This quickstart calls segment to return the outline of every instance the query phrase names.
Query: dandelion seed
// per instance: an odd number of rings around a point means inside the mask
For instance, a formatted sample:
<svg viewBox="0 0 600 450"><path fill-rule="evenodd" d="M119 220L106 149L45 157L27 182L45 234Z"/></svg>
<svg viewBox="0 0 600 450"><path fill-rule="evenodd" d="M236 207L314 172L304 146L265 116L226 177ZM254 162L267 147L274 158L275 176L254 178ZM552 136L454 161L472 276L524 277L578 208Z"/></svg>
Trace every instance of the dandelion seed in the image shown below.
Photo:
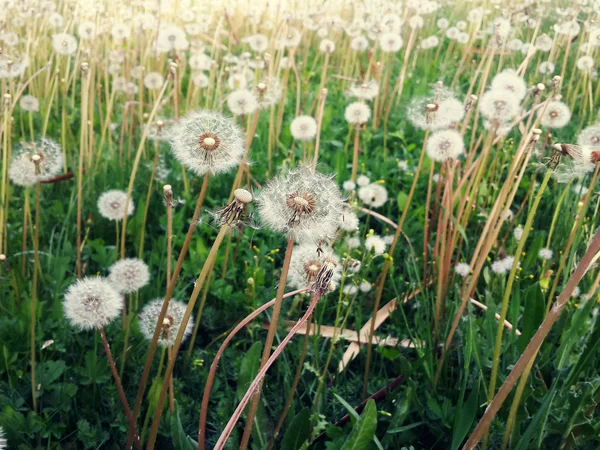
<svg viewBox="0 0 600 450"><path fill-rule="evenodd" d="M106 279L99 277L88 277L78 281L70 286L65 294L63 305L64 311L66 317L72 325L81 329L92 329L103 328L119 315L122 308L122 299L120 295Z"/></svg>
<svg viewBox="0 0 600 450"><path fill-rule="evenodd" d="M150 277L148 266L141 259L135 258L126 258L118 261L109 268L109 275L108 279L117 291L124 294L132 293L137 291L141 288L148 284Z"/></svg>
<svg viewBox="0 0 600 450"><path fill-rule="evenodd" d="M181 164L198 175L203 175L208 172L216 174L225 172L239 165L245 149L244 134L240 127L230 118L216 112L204 110L191 112L170 129L169 133L172 152Z"/></svg>
<svg viewBox="0 0 600 450"><path fill-rule="evenodd" d="M127 197L127 193L120 190L109 190L100 195L98 202L98 208L101 215L106 218L113 221L122 220L125 216L125 205ZM134 211L134 203L132 199L129 199L127 211L127 215L131 216Z"/></svg>
<svg viewBox="0 0 600 450"><path fill-rule="evenodd" d="M174 345L181 326L187 306L185 303L171 299L161 326L158 341L159 345L165 347L168 345ZM161 312L164 299L160 298L152 301L145 305L138 317L138 324L141 332L145 339L151 341ZM190 317L185 328L181 342L184 342L191 333L194 326L194 318Z"/></svg>

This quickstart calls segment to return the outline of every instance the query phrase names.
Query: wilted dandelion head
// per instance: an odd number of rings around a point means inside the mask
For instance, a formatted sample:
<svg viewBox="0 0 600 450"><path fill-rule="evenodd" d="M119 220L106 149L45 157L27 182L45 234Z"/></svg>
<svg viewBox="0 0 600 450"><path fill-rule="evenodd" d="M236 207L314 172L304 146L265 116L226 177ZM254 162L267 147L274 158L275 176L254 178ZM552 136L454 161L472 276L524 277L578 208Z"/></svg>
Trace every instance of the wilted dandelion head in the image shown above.
<svg viewBox="0 0 600 450"><path fill-rule="evenodd" d="M127 193L120 190L109 190L100 195L98 199L98 208L101 215L106 218L113 221L122 220L125 216L126 213L125 208L127 197ZM134 211L134 205L133 200L130 197L127 208L127 215L132 215Z"/></svg>
<svg viewBox="0 0 600 450"><path fill-rule="evenodd" d="M343 201L340 191L331 176L327 176L315 171L309 166L302 165L293 170L286 171L277 177L272 178L256 198L259 215L265 224L276 231L288 234L299 242L317 242L330 240L334 235L340 220L343 210Z"/></svg>
<svg viewBox="0 0 600 450"><path fill-rule="evenodd" d="M25 111L30 112L38 112L39 110L39 101L36 97L29 95L25 95L20 98L19 103L20 108Z"/></svg>
<svg viewBox="0 0 600 450"><path fill-rule="evenodd" d="M443 162L449 160L454 160L464 153L464 144L463 139L460 133L454 130L445 130L443 131L438 131L432 134L427 141L426 148L427 155L434 161Z"/></svg>
<svg viewBox="0 0 600 450"><path fill-rule="evenodd" d="M227 104L231 112L235 115L248 115L253 113L257 109L259 105L257 97L254 92L247 89L239 89L230 93L227 98Z"/></svg>
<svg viewBox="0 0 600 450"><path fill-rule="evenodd" d="M161 326L158 342L161 346L173 345L179 332L187 305L185 303L175 300L170 300L165 317ZM163 298L153 300L144 306L138 317L138 322L142 335L148 340L152 340L164 300ZM182 342L190 335L193 329L194 323L193 317L190 317L184 331Z"/></svg>
<svg viewBox="0 0 600 450"><path fill-rule="evenodd" d="M126 258L115 262L109 269L109 275L108 279L118 292L125 294L135 292L144 286L148 284L150 277L148 267L145 262L137 258Z"/></svg>
<svg viewBox="0 0 600 450"><path fill-rule="evenodd" d="M538 111L541 116L540 124L548 128L561 128L567 125L571 118L571 112L568 106L564 102L555 100L549 103L545 109L543 108Z"/></svg>
<svg viewBox="0 0 600 450"><path fill-rule="evenodd" d="M246 209L248 205L253 199L253 195L248 191L244 189L236 189L234 192L233 200L227 205L216 210L211 213L217 225L222 226L226 224L233 228L240 228L247 223L249 218L246 214Z"/></svg>
<svg viewBox="0 0 600 450"><path fill-rule="evenodd" d="M320 289L323 294L333 289L341 278L341 267L338 257L332 249L328 247L319 247L313 243L305 243L295 247L292 254L287 282L289 286L298 289L305 288L316 289ZM325 276L326 271L332 271Z"/></svg>
<svg viewBox="0 0 600 450"><path fill-rule="evenodd" d="M366 103L360 102L353 102L346 107L345 111L344 116L347 122L352 125L361 125L366 123L369 119L371 115L371 111L369 107Z"/></svg>
<svg viewBox="0 0 600 450"><path fill-rule="evenodd" d="M383 186L379 184L375 183L371 183L366 185L361 186L358 191L358 196L363 203L368 206L372 208L377 208L383 206L386 202L388 198L388 194L387 189Z"/></svg>
<svg viewBox="0 0 600 450"><path fill-rule="evenodd" d="M172 151L180 163L198 175L202 175L208 172L215 174L226 172L240 163L245 147L244 134L241 128L230 118L220 113L206 110L200 110L189 114L172 127L169 133Z"/></svg>
<svg viewBox="0 0 600 450"><path fill-rule="evenodd" d="M49 139L42 139L34 143L21 143L18 149L12 159L9 171L9 177L14 184L22 186L29 186L34 184L39 181L47 180L59 174L63 167L63 155L60 145Z"/></svg>
<svg viewBox="0 0 600 450"><path fill-rule="evenodd" d="M63 305L65 315L72 325L81 329L87 329L102 328L109 324L112 320L118 316L122 308L122 298L109 281L101 277L87 277L78 281L70 286L65 294Z"/></svg>
<svg viewBox="0 0 600 450"><path fill-rule="evenodd" d="M376 256L382 255L386 249L386 245L384 240L379 236L375 235L371 235L365 239L364 246L366 251L370 253L371 251Z"/></svg>
<svg viewBox="0 0 600 450"><path fill-rule="evenodd" d="M255 95L258 101L258 106L263 109L271 107L278 103L281 98L283 90L281 83L276 77L266 77L257 84L254 89Z"/></svg>
<svg viewBox="0 0 600 450"><path fill-rule="evenodd" d="M76 51L78 47L78 43L76 39L73 35L66 33L58 33L53 35L51 43L54 50L58 55L66 56L73 55Z"/></svg>
<svg viewBox="0 0 600 450"><path fill-rule="evenodd" d="M486 119L499 125L512 119L519 113L520 103L518 96L509 94L505 89L501 90L489 90L481 97L480 104L480 111L482 116Z"/></svg>
<svg viewBox="0 0 600 450"><path fill-rule="evenodd" d="M507 95L516 97L520 102L526 95L528 90L525 82L522 77L521 77L511 70L505 70L494 77L491 84L491 90L499 92L506 91Z"/></svg>
<svg viewBox="0 0 600 450"><path fill-rule="evenodd" d="M303 141L307 141L311 140L316 136L317 130L317 122L312 116L302 115L295 118L292 122L290 126L290 131L294 139Z"/></svg>
<svg viewBox="0 0 600 450"><path fill-rule="evenodd" d="M595 124L587 127L582 130L579 135L577 139L577 144L581 146L585 146L600 147L600 124Z"/></svg>

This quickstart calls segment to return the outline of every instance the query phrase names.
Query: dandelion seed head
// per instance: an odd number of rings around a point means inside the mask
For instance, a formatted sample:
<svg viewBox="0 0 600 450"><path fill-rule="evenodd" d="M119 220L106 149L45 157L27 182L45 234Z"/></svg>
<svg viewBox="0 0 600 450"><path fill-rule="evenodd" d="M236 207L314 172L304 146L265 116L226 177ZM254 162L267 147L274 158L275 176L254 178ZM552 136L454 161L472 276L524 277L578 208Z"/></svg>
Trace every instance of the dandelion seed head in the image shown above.
<svg viewBox="0 0 600 450"><path fill-rule="evenodd" d="M364 293L367 293L371 291L372 289L372 284L366 281L362 281L359 286L359 290Z"/></svg>
<svg viewBox="0 0 600 450"><path fill-rule="evenodd" d="M169 345L174 345L177 336L181 327L187 305L183 302L171 299L169 303L165 317L161 326L158 342L159 345L165 347ZM145 339L152 341L154 333L162 307L164 299L160 298L151 301L143 307L141 312L138 316L138 324L141 332ZM191 333L194 326L194 318L190 317L183 334L182 342L184 342Z"/></svg>
<svg viewBox="0 0 600 450"><path fill-rule="evenodd" d="M508 94L506 90L489 90L481 97L480 104L480 109L481 113L484 118L496 123L500 123L507 122L517 116L520 108L518 96Z"/></svg>
<svg viewBox="0 0 600 450"><path fill-rule="evenodd" d="M379 36L379 44L382 52L387 53L395 53L401 49L403 44L403 40L401 36L394 32L387 32L389 33L384 33Z"/></svg>
<svg viewBox="0 0 600 450"><path fill-rule="evenodd" d="M109 220L116 221L122 220L125 216L125 205L127 197L127 193L120 190L109 190L100 195L98 199L98 209L101 215ZM133 199L129 199L127 211L127 215L131 216L134 211L134 204Z"/></svg>
<svg viewBox="0 0 600 450"><path fill-rule="evenodd" d="M525 97L528 91L524 79L511 70L505 70L494 77L491 84L491 89L498 92L507 91L507 95L515 96L520 101Z"/></svg>
<svg viewBox="0 0 600 450"><path fill-rule="evenodd" d="M552 259L553 255L553 251L551 249L547 248L543 248L539 250L538 255L541 259L546 260L546 261Z"/></svg>
<svg viewBox="0 0 600 450"><path fill-rule="evenodd" d="M362 52L368 49L369 47L369 41L367 37L360 35L362 36L357 36L352 39L350 45L352 50L356 51L357 52Z"/></svg>
<svg viewBox="0 0 600 450"><path fill-rule="evenodd" d="M366 82L356 84L350 87L346 93L349 96L364 100L372 100L378 95L379 91L379 83L375 80L371 80Z"/></svg>
<svg viewBox="0 0 600 450"><path fill-rule="evenodd" d="M268 47L269 43L268 39L265 35L261 34L256 34L245 37L247 38L242 39L242 42L247 43L252 50L257 53L262 53L266 51Z"/></svg>
<svg viewBox="0 0 600 450"><path fill-rule="evenodd" d="M237 89L229 94L227 98L227 104L231 112L235 115L248 115L253 113L257 110L259 105L257 97L254 92L246 89Z"/></svg>
<svg viewBox="0 0 600 450"><path fill-rule="evenodd" d="M388 198L388 194L387 189L383 186L376 183L372 183L365 186L361 186L358 191L358 196L363 203L368 206L373 208L377 208L383 206L387 202Z"/></svg>
<svg viewBox="0 0 600 450"><path fill-rule="evenodd" d="M455 272L460 276L464 278L468 276L471 270L469 264L465 263L457 263L455 266Z"/></svg>
<svg viewBox="0 0 600 450"><path fill-rule="evenodd" d="M600 147L600 123L591 125L583 129L580 133L577 139L577 145L583 146Z"/></svg>
<svg viewBox="0 0 600 450"><path fill-rule="evenodd" d="M202 110L189 113L169 130L171 149L174 155L181 164L198 175L203 175L208 172L215 174L223 173L239 165L245 149L244 134L241 128L230 118L220 113L206 110Z"/></svg>
<svg viewBox="0 0 600 450"><path fill-rule="evenodd" d="M150 72L144 76L144 85L147 89L152 90L158 90L163 86L164 82L164 77L160 73L156 72Z"/></svg>
<svg viewBox="0 0 600 450"><path fill-rule="evenodd" d="M548 128L561 128L567 125L571 118L571 112L568 106L564 102L555 100L549 103L544 112L544 107L538 113L541 117L541 125Z"/></svg>
<svg viewBox="0 0 600 450"><path fill-rule="evenodd" d="M513 237L514 237L516 241L520 241L521 238L523 234L523 227L520 225L519 225L513 229Z"/></svg>
<svg viewBox="0 0 600 450"><path fill-rule="evenodd" d="M277 104L280 100L283 92L283 88L281 82L275 77L266 77L259 82L254 89L255 94L258 101L258 106L262 109L268 108Z"/></svg>
<svg viewBox="0 0 600 450"><path fill-rule="evenodd" d="M356 125L361 125L366 123L369 119L371 115L371 111L369 107L366 103L360 102L353 102L346 107L344 115L345 119L349 124Z"/></svg>
<svg viewBox="0 0 600 450"><path fill-rule="evenodd" d="M343 212L339 226L342 230L349 232L353 232L358 230L359 224L359 220L357 216L353 211L348 208L344 208Z"/></svg>
<svg viewBox="0 0 600 450"><path fill-rule="evenodd" d="M109 269L109 275L108 279L117 291L124 294L132 293L137 291L141 288L148 284L150 277L149 269L145 262L137 258L125 258L114 263Z"/></svg>
<svg viewBox="0 0 600 450"><path fill-rule="evenodd" d="M20 98L19 103L20 108L24 111L31 112L38 112L39 110L39 101L36 97L29 95L25 95Z"/></svg>
<svg viewBox="0 0 600 450"><path fill-rule="evenodd" d="M122 299L120 295L114 288L111 283L101 277L88 277L79 280L68 288L65 294L63 305L64 312L71 325L81 329L92 329L103 328L119 315L122 308Z"/></svg>
<svg viewBox="0 0 600 450"><path fill-rule="evenodd" d="M288 274L287 283L290 287L297 289L308 288L312 290L323 268L324 264L328 263L332 271L330 281L337 284L341 278L341 266L339 263L339 258L331 248L327 247L319 247L313 243L306 243L295 246L290 261L290 266Z"/></svg>
<svg viewBox="0 0 600 450"><path fill-rule="evenodd" d="M356 183L359 187L362 187L367 185L370 184L370 180L367 176L363 175L359 175L357 178Z"/></svg>
<svg viewBox="0 0 600 450"><path fill-rule="evenodd" d="M155 44L156 51L160 53L167 53L176 50L187 50L189 46L189 41L187 40L187 36L184 30L177 25L169 24L164 24L159 31Z"/></svg>
<svg viewBox="0 0 600 450"><path fill-rule="evenodd" d="M343 212L343 200L339 190L332 178L315 171L310 166L300 165L296 169L287 171L271 179L256 198L258 212L263 222L269 227L278 232L289 234L298 242L311 242L315 243L329 241L335 234Z"/></svg>
<svg viewBox="0 0 600 450"><path fill-rule="evenodd" d="M348 180L343 183L342 188L346 191L354 191L356 187L356 183L351 180Z"/></svg>
<svg viewBox="0 0 600 450"><path fill-rule="evenodd" d="M382 255L386 249L386 245L383 239L379 236L375 235L371 235L365 239L364 246L366 251L369 252L373 251L374 255L377 256Z"/></svg>
<svg viewBox="0 0 600 450"><path fill-rule="evenodd" d="M426 145L426 150L427 154L433 161L442 162L449 160L454 160L464 153L464 144L463 139L460 133L454 130L445 130L443 131L437 131L430 136Z"/></svg>
<svg viewBox="0 0 600 450"><path fill-rule="evenodd" d="M78 45L76 38L72 35L67 33L56 33L52 38L51 44L53 48L56 53L62 56L67 56L72 55L76 52Z"/></svg>
<svg viewBox="0 0 600 450"><path fill-rule="evenodd" d="M317 131L317 122L312 116L302 115L295 118L292 122L290 126L290 131L294 139L304 141L309 141L313 139L316 135Z"/></svg>
<svg viewBox="0 0 600 450"><path fill-rule="evenodd" d="M584 72L591 73L593 70L595 66L594 58L593 57L588 55L584 55L577 59L576 66L581 72Z"/></svg>
<svg viewBox="0 0 600 450"><path fill-rule="evenodd" d="M29 186L34 184L39 181L43 181L51 178L59 174L63 168L63 154L60 145L49 139L42 139L34 143L21 143L18 149L12 159L9 169L9 177L14 184L22 186Z"/></svg>

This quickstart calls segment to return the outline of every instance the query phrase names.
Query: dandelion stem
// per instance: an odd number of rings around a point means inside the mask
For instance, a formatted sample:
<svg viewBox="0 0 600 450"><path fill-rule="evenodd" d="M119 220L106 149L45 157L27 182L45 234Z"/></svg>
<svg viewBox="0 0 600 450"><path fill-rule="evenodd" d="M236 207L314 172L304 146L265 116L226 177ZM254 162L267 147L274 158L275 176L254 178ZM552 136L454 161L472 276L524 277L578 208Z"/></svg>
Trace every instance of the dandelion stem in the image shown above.
<svg viewBox="0 0 600 450"><path fill-rule="evenodd" d="M41 185L38 181L36 184L36 195L34 239L33 241L34 247L34 265L32 282L31 305L30 341L31 363L31 382L33 409L35 414L37 411L37 398L36 394L37 390L36 375L36 347L35 343L36 329L37 290L39 259L39 238L40 216Z"/></svg>

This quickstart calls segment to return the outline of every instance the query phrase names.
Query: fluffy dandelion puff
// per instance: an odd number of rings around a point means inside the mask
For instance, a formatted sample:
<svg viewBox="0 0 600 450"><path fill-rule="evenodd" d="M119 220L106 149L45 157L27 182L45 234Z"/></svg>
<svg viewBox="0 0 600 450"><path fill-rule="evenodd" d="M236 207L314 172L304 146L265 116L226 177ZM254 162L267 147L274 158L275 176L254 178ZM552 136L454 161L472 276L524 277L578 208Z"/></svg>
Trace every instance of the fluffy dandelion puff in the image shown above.
<svg viewBox="0 0 600 450"><path fill-rule="evenodd" d="M528 90L525 81L512 70L505 70L494 77L491 84L491 89L495 91L507 91L508 95L513 95L521 101L526 95Z"/></svg>
<svg viewBox="0 0 600 450"><path fill-rule="evenodd" d="M307 166L302 165L294 170L287 171L276 177L272 178L256 198L258 213L265 224L276 231L290 234L299 242L313 242L328 241L334 236L343 213L343 201L340 191L331 176L324 175Z"/></svg>
<svg viewBox="0 0 600 450"><path fill-rule="evenodd" d="M150 277L148 266L141 259L135 258L127 258L118 261L109 268L109 275L108 279L119 292L125 294L135 292L144 286L148 284Z"/></svg>
<svg viewBox="0 0 600 450"><path fill-rule="evenodd" d="M361 187L366 186L369 184L370 184L370 180L367 176L363 175L359 175L357 179L356 184Z"/></svg>
<svg viewBox="0 0 600 450"><path fill-rule="evenodd" d="M349 249L355 249L360 247L361 243L360 239L358 237L354 237L350 236L346 239L346 243Z"/></svg>
<svg viewBox="0 0 600 450"><path fill-rule="evenodd" d="M465 263L459 263L455 265L455 272L460 276L464 278L468 276L470 272L470 268L469 264Z"/></svg>
<svg viewBox="0 0 600 450"><path fill-rule="evenodd" d="M317 122L312 116L303 115L295 118L292 122L290 126L290 131L294 139L304 141L309 141L313 139L316 135L317 131Z"/></svg>
<svg viewBox="0 0 600 450"><path fill-rule="evenodd" d="M144 78L144 85L147 89L152 90L156 90L160 89L163 85L164 81L164 77L160 73L156 72L151 72L146 74Z"/></svg>
<svg viewBox="0 0 600 450"><path fill-rule="evenodd" d="M386 249L386 245L383 239L379 236L375 235L370 235L372 236L367 237L364 243L365 251L369 252L373 251L374 255L377 256L382 255Z"/></svg>
<svg viewBox="0 0 600 450"><path fill-rule="evenodd" d="M311 243L305 243L295 247L292 254L288 276L287 283L290 287L298 289L305 288L312 288L322 270L325 263L330 263L333 271L329 281L337 284L341 277L341 266L339 263L339 258L331 248L325 247L320 248Z"/></svg>
<svg viewBox="0 0 600 450"><path fill-rule="evenodd" d="M30 112L38 112L39 110L39 101L36 97L29 95L25 95L20 98L19 103L20 108L25 111Z"/></svg>
<svg viewBox="0 0 600 450"><path fill-rule="evenodd" d="M248 115L253 113L258 108L259 104L258 100L254 92L246 89L239 89L230 93L227 98L227 104L233 115Z"/></svg>
<svg viewBox="0 0 600 450"><path fill-rule="evenodd" d="M98 202L98 208L101 215L106 218L113 221L122 220L125 216L125 205L127 197L127 193L120 190L109 190L100 195ZM130 197L128 204L127 215L131 216L134 211L134 204L132 199Z"/></svg>
<svg viewBox="0 0 600 450"><path fill-rule="evenodd" d="M454 160L464 153L464 144L463 139L460 133L454 130L447 130L443 131L438 131L432 134L427 141L426 150L428 156L433 160L439 162L443 162L449 160Z"/></svg>
<svg viewBox="0 0 600 450"><path fill-rule="evenodd" d="M491 268L494 273L499 274L504 274L510 271L512 267L514 260L514 256L507 256L497 260L492 263Z"/></svg>
<svg viewBox="0 0 600 450"><path fill-rule="evenodd" d="M356 84L349 88L346 94L349 96L364 100L372 100L378 95L379 91L379 83L375 80L371 80L360 84Z"/></svg>
<svg viewBox="0 0 600 450"><path fill-rule="evenodd" d="M354 191L354 190L356 187L356 183L351 180L347 180L342 184L342 188L346 191Z"/></svg>
<svg viewBox="0 0 600 450"><path fill-rule="evenodd" d="M398 34L393 32L385 33L379 36L379 41L380 47L382 52L387 53L395 53L403 46L403 41L402 37Z"/></svg>
<svg viewBox="0 0 600 450"><path fill-rule="evenodd" d="M173 345L179 332L187 305L185 303L175 300L170 300L163 322L159 336L158 344L162 346ZM164 299L155 299L144 306L138 317L138 322L141 333L148 340L152 340L159 316L163 305ZM194 323L193 317L190 317L184 332L182 342L190 335L193 329Z"/></svg>
<svg viewBox="0 0 600 450"><path fill-rule="evenodd" d="M551 249L545 248L543 248L539 250L538 255L541 259L546 260L546 261L552 259L553 255L553 251Z"/></svg>
<svg viewBox="0 0 600 450"><path fill-rule="evenodd" d="M369 119L371 115L370 109L368 105L362 102L353 102L346 107L344 115L345 118L348 123L354 125L361 125L366 123Z"/></svg>
<svg viewBox="0 0 600 450"><path fill-rule="evenodd" d="M358 191L358 196L363 203L368 206L373 208L377 208L383 206L386 202L388 198L388 194L387 189L383 186L376 183L372 183L365 186L361 186Z"/></svg>
<svg viewBox="0 0 600 450"><path fill-rule="evenodd" d="M595 124L587 127L582 130L579 135L577 139L577 144L581 146L600 146L600 124Z"/></svg>
<svg viewBox="0 0 600 450"><path fill-rule="evenodd" d="M334 42L329 39L322 39L319 45L319 50L323 53L333 53L335 50L336 46Z"/></svg>
<svg viewBox="0 0 600 450"><path fill-rule="evenodd" d="M499 122L497 123L507 122L514 118L519 112L519 98L515 95L509 95L506 90L492 90L488 91L481 97L480 104L480 110L483 117L493 122Z"/></svg>
<svg viewBox="0 0 600 450"><path fill-rule="evenodd" d="M241 128L230 118L225 116L221 113L205 110L190 113L178 123L172 127L169 133L170 137L171 149L180 163L198 175L202 175L208 172L216 174L225 172L239 165L245 149L244 134Z"/></svg>
<svg viewBox="0 0 600 450"><path fill-rule="evenodd" d="M274 77L266 77L255 86L255 92L259 107L262 109L268 108L277 104L281 98L283 89L280 81Z"/></svg>
<svg viewBox="0 0 600 450"><path fill-rule="evenodd" d="M362 281L359 286L360 291L364 293L367 293L371 291L372 289L372 284L366 281Z"/></svg>
<svg viewBox="0 0 600 450"><path fill-rule="evenodd" d="M9 176L11 180L15 184L23 186L29 186L39 181L47 180L57 175L62 171L63 165L63 154L60 145L49 139L43 139L35 143L22 143L12 159L9 171Z"/></svg>
<svg viewBox="0 0 600 450"><path fill-rule="evenodd" d="M550 128L561 128L567 125L571 118L571 112L568 106L563 101L550 101L544 112L544 108L541 109L538 114L541 114L541 125Z"/></svg>
<svg viewBox="0 0 600 450"><path fill-rule="evenodd" d="M367 37L363 36L355 36L351 41L351 45L350 43L351 48L353 51L362 52L368 49L369 47L369 41Z"/></svg>
<svg viewBox="0 0 600 450"><path fill-rule="evenodd" d="M72 35L67 33L59 33L54 35L53 35L51 43L52 47L56 53L63 56L67 56L72 55L76 52L78 45L76 38Z"/></svg>
<svg viewBox="0 0 600 450"><path fill-rule="evenodd" d="M513 229L513 237L514 237L516 241L520 241L524 231L522 226L520 225L519 225Z"/></svg>
<svg viewBox="0 0 600 450"><path fill-rule="evenodd" d="M351 232L357 231L359 224L359 220L357 216L353 211L348 208L345 208L339 225L340 229Z"/></svg>
<svg viewBox="0 0 600 450"><path fill-rule="evenodd" d="M253 51L258 53L262 53L267 50L269 44L269 40L265 35L259 34L255 34L242 39L242 41L248 44Z"/></svg>
<svg viewBox="0 0 600 450"><path fill-rule="evenodd" d="M119 315L122 308L122 298L109 281L101 277L88 277L78 281L70 286L65 294L63 305L65 315L72 325L81 329L86 329L103 328Z"/></svg>

